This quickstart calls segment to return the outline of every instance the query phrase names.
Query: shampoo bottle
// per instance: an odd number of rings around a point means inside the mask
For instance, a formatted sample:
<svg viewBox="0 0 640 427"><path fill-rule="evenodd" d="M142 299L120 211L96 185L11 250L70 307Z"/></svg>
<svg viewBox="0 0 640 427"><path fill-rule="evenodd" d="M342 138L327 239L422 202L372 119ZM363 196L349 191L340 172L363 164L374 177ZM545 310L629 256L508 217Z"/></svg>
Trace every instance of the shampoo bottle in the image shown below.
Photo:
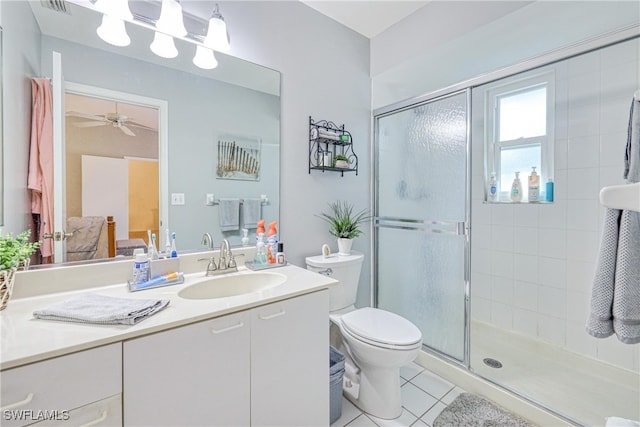
<svg viewBox="0 0 640 427"><path fill-rule="evenodd" d="M531 174L528 179L528 200L531 202L539 202L539 196L540 178L535 169L537 168L533 165Z"/></svg>
<svg viewBox="0 0 640 427"><path fill-rule="evenodd" d="M522 199L522 187L519 175L520 172L515 172L515 178L512 185L511 190L510 196L512 201L515 202L520 202Z"/></svg>
<svg viewBox="0 0 640 427"><path fill-rule="evenodd" d="M489 180L488 187L487 200L491 202L497 201L498 197L497 188L497 181L495 172L492 172Z"/></svg>

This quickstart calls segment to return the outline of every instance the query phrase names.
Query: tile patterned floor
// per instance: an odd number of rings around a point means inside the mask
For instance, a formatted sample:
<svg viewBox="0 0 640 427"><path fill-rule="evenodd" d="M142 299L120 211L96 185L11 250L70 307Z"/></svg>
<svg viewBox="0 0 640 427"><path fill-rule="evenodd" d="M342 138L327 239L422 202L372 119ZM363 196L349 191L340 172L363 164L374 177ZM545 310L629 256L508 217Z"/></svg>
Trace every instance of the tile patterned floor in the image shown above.
<svg viewBox="0 0 640 427"><path fill-rule="evenodd" d="M354 427L379 427L395 426L402 427L406 426L431 427L433 422L443 409L455 399L463 390L453 384L415 364L412 363L400 369L401 381L401 393L403 405L403 412L399 418L392 420L380 419L364 413L343 397L342 416L330 427L341 427L345 426Z"/></svg>

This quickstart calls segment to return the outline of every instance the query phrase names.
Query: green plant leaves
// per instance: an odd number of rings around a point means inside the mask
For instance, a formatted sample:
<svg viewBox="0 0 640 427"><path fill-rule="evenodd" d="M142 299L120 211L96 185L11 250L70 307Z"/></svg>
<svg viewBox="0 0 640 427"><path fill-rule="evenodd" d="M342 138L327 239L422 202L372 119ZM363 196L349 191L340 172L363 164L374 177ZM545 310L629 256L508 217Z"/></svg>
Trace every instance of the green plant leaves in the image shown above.
<svg viewBox="0 0 640 427"><path fill-rule="evenodd" d="M349 203L345 201L338 201L329 204L332 213L321 213L318 217L329 224L329 230L330 234L338 238L347 238L352 239L358 237L362 234L361 225L369 221L371 217L366 209L353 214L353 206Z"/></svg>
<svg viewBox="0 0 640 427"><path fill-rule="evenodd" d="M14 239L11 232L2 237L0 234L0 270L5 270L10 269L18 264L22 260L30 257L39 246L41 242L29 242L30 234L31 234L30 230L26 230L17 235Z"/></svg>

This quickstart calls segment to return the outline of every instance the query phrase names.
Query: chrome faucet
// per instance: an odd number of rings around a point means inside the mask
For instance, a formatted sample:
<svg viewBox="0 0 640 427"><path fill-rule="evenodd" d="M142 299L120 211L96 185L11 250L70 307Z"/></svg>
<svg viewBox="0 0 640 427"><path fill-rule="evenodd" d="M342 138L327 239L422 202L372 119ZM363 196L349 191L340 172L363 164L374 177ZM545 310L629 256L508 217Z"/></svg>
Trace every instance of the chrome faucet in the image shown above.
<svg viewBox="0 0 640 427"><path fill-rule="evenodd" d="M231 262L235 263L233 256L230 249L230 245L227 239L223 239L220 245L220 254L218 268L220 270L225 270L231 267ZM229 261L227 261L227 256L229 256Z"/></svg>
<svg viewBox="0 0 640 427"><path fill-rule="evenodd" d="M213 250L214 248L214 242L212 237L210 233L207 232L206 234L205 232L202 238L201 245L204 245L208 247L208 249Z"/></svg>

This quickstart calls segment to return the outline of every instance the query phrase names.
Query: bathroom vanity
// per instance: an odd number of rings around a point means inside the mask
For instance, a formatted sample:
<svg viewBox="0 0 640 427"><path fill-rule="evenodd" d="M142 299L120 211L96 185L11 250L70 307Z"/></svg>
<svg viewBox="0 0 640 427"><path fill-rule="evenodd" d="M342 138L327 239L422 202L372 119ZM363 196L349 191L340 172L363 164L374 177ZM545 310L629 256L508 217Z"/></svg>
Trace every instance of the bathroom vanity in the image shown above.
<svg viewBox="0 0 640 427"><path fill-rule="evenodd" d="M30 425L37 421L47 425L243 425L327 425L329 420L329 385L328 290L336 281L295 266L287 266L276 269L287 279L278 286L234 296L203 299L185 299L178 295L180 291L204 279L204 272L186 274L184 284L129 293L125 283L46 293L12 300L0 316L2 339L0 364L2 426ZM38 320L33 318L32 311L85 292L131 298L161 298L171 300L168 308L135 325L96 325ZM235 275L249 277L253 272L242 268ZM73 268L65 267L71 271L56 274L73 274Z"/></svg>

